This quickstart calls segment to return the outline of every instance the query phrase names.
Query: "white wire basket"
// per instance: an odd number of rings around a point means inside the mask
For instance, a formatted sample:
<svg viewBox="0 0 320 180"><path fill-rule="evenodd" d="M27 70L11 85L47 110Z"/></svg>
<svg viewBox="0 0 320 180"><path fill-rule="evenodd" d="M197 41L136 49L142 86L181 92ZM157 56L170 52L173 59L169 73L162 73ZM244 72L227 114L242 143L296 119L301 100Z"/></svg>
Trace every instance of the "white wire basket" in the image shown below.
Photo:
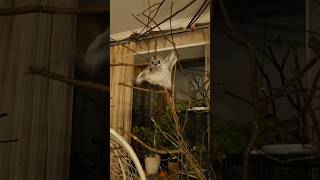
<svg viewBox="0 0 320 180"><path fill-rule="evenodd" d="M122 136L120 135L114 130L110 128L110 174L111 180L146 180L146 176L138 158L132 148Z"/></svg>

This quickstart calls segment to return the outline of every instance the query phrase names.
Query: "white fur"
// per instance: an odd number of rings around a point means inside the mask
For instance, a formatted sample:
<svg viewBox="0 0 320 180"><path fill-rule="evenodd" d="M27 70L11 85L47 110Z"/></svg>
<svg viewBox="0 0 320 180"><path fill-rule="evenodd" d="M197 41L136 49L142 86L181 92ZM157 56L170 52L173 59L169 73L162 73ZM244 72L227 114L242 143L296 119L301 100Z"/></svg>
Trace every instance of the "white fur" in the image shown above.
<svg viewBox="0 0 320 180"><path fill-rule="evenodd" d="M173 50L170 56L166 58L162 61L160 65L157 66L157 70L150 70L150 68L148 67L143 70L138 76L136 80L136 83L139 85L143 82L145 81L149 83L154 85L158 85L165 88L166 89L171 89L172 84L171 79L172 73L172 69L174 65L177 61L177 57Z"/></svg>

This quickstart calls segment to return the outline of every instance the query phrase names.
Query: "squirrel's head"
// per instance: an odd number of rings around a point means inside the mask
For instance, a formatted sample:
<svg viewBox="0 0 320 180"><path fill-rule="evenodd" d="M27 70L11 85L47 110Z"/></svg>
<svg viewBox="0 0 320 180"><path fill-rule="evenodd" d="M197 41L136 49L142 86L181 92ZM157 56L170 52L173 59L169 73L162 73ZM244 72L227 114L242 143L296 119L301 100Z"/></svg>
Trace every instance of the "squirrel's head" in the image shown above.
<svg viewBox="0 0 320 180"><path fill-rule="evenodd" d="M155 56L151 57L151 58L148 66L150 71L154 71L158 70L163 61L163 58L159 56Z"/></svg>

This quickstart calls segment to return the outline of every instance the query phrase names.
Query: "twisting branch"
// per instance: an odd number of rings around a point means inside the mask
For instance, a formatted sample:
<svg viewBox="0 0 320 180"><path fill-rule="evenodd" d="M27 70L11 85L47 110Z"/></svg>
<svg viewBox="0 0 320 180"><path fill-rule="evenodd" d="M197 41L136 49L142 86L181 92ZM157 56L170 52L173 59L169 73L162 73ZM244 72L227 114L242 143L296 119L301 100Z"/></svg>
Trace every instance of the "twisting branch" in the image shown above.
<svg viewBox="0 0 320 180"><path fill-rule="evenodd" d="M173 14L169 17L165 19L159 23L158 22L158 27L159 26L167 21L171 19L182 12L190 6L195 2L197 1L195 0L193 0L190 2L185 6ZM157 27L157 26L155 26L151 28L141 35L142 36L146 35L146 34L151 32L151 31Z"/></svg>
<svg viewBox="0 0 320 180"><path fill-rule="evenodd" d="M91 14L98 14L105 13L109 12L109 7L107 6L102 5L98 6L86 7L70 8L54 7L35 5L27 5L27 6L11 8L1 8L0 11L0 16L5 16L18 15L32 13L46 13L53 14L72 15Z"/></svg>
<svg viewBox="0 0 320 180"><path fill-rule="evenodd" d="M146 92L161 93L165 93L168 91L164 91L154 90L142 88L133 86L123 83L119 83L119 85L127 87L138 90Z"/></svg>
<svg viewBox="0 0 320 180"><path fill-rule="evenodd" d="M124 133L146 148L151 151L159 154L181 154L185 153L181 150L176 149L172 150L168 150L168 149L161 150L153 148L145 143L136 136L128 132L123 131Z"/></svg>
<svg viewBox="0 0 320 180"><path fill-rule="evenodd" d="M109 92L109 87L107 86L102 85L90 82L73 79L67 77L56 73L50 72L48 69L34 66L30 66L27 71L26 74L38 75L46 77L52 79L69 84L74 86L91 90L93 90L105 93Z"/></svg>
<svg viewBox="0 0 320 180"><path fill-rule="evenodd" d="M260 72L264 78L266 80L269 92L269 93L272 97L273 93L271 89L270 90L271 86L271 82L269 77L264 71L262 66L259 62L256 56L257 62L257 66ZM277 116L276 105L274 101L272 100L271 102L272 106L272 110L274 115Z"/></svg>
<svg viewBox="0 0 320 180"><path fill-rule="evenodd" d="M148 63L135 64L123 63L118 63L114 64L110 64L110 66L133 66L140 67L144 67L148 65Z"/></svg>
<svg viewBox="0 0 320 180"><path fill-rule="evenodd" d="M152 20L153 21L154 19L157 15L161 7L164 3L166 0L162 0L160 3L156 3L156 4L150 6L149 4L149 8L150 16L148 17L151 17L151 13L154 11L150 10L154 5L158 5L158 8L157 6L156 11L154 15L152 16L151 21L148 19L148 22L146 26L142 29L140 33L142 33L146 28L146 32L147 31ZM141 14L136 15L139 16L145 13L148 9L144 10Z"/></svg>
<svg viewBox="0 0 320 180"><path fill-rule="evenodd" d="M162 31L162 30L159 25L155 20L144 14L141 14L146 17L152 22L156 25L154 26L158 28L160 32L163 32L162 34L165 39L168 40L175 48L175 42L174 44L173 40L171 40L166 36L165 31ZM136 19L138 19L137 16Z"/></svg>
<svg viewBox="0 0 320 180"><path fill-rule="evenodd" d="M279 90L277 94L276 92L273 96L266 98L262 99L262 101L266 101L266 103L270 102L271 101L280 97L281 97L287 93L286 91L289 86L293 85L296 81L300 79L305 75L307 71L317 63L319 62L320 56L320 55L317 55L310 60L307 65L302 68L301 71L298 72L298 74L289 80L288 81L288 82L279 88Z"/></svg>
<svg viewBox="0 0 320 180"><path fill-rule="evenodd" d="M278 62L276 57L275 56L271 47L268 47L269 51L271 55L273 64L278 72L280 77L281 83L281 85L284 85L287 80L287 78L284 73L283 70L284 66L286 61L291 48L291 46L289 49L287 53L286 54L285 58L282 63L281 66ZM286 95L288 100L293 107L297 110L299 110L299 109L298 105L294 101L290 94L288 94Z"/></svg>

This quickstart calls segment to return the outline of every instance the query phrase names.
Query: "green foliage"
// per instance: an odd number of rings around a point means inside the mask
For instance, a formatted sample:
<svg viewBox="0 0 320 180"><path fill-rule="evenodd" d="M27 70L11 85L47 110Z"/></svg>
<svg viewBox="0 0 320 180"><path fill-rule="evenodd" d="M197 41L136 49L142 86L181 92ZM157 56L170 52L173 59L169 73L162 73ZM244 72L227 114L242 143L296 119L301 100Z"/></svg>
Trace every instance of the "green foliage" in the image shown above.
<svg viewBox="0 0 320 180"><path fill-rule="evenodd" d="M172 136L174 136L175 131L176 132L173 121L172 116L171 110L170 110L169 106L165 106L163 113L160 117L154 119L157 126L149 127L137 127L137 126L132 128L132 133L134 134L147 144L157 149L172 149L176 147L167 139L164 136L158 129ZM176 106L175 106L177 113L180 112L187 110L187 106L186 102L176 102ZM145 148L143 147L144 148L139 147L140 151L145 155L152 153Z"/></svg>
<svg viewBox="0 0 320 180"><path fill-rule="evenodd" d="M151 145L155 144L154 143L154 131L153 127L136 127L138 126L132 128L133 135L134 134L143 140L146 144Z"/></svg>
<svg viewBox="0 0 320 180"><path fill-rule="evenodd" d="M179 102L176 102L175 106L177 114L178 113L183 112L187 110L188 106L186 101L178 101Z"/></svg>

